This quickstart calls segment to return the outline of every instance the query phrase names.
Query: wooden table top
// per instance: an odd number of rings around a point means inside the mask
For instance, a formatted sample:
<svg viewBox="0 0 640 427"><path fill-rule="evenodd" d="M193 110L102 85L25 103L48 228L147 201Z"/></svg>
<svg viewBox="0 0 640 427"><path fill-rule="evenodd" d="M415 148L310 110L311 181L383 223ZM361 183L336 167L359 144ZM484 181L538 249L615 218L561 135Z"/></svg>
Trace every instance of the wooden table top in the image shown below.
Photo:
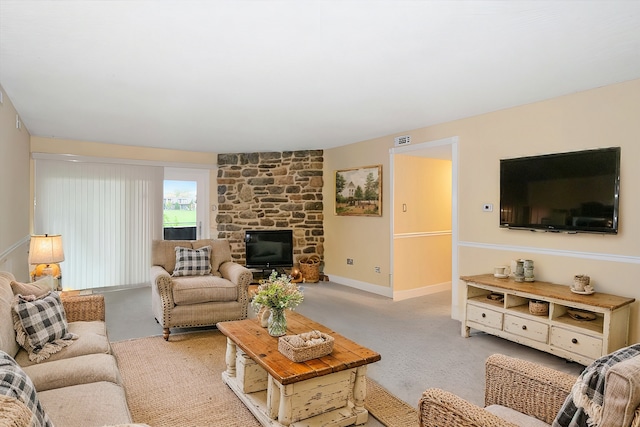
<svg viewBox="0 0 640 427"><path fill-rule="evenodd" d="M282 384L290 384L300 381L372 363L381 360L381 355L346 338L332 330L293 311L287 310L287 335L296 334L317 330L331 335L334 339L334 345L332 353L326 356L304 362L297 363L292 361L278 351L278 338L269 335L266 328L261 327L258 318L235 321L219 322L217 328L270 374L275 379Z"/></svg>
<svg viewBox="0 0 640 427"><path fill-rule="evenodd" d="M604 308L610 310L614 310L626 305L633 303L635 299L598 292L588 295L578 294L571 292L570 286L539 281L529 282L516 282L511 278L497 278L490 274L482 274L484 275L466 276L461 276L461 280L468 282L473 282L502 288L508 291L516 291L538 295L565 301L574 302Z"/></svg>

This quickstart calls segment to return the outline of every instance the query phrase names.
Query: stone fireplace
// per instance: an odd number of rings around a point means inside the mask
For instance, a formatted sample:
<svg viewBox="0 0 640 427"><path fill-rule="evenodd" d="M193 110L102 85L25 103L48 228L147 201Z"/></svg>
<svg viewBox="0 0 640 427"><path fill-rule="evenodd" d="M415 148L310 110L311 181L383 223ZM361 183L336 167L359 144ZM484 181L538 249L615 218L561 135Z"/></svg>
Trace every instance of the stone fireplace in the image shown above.
<svg viewBox="0 0 640 427"><path fill-rule="evenodd" d="M250 229L292 229L294 241L294 263L304 256L319 255L322 261L324 251L323 208L323 150L306 150L300 151L223 154L218 155L218 213L216 217L218 238L229 240L234 261L245 264L244 231Z"/></svg>

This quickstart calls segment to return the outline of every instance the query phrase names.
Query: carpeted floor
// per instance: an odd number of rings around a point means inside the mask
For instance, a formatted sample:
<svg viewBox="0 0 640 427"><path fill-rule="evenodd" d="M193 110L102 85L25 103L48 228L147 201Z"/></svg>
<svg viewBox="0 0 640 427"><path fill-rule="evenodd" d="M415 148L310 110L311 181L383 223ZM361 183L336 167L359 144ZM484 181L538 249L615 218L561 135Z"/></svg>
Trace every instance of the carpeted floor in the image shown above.
<svg viewBox="0 0 640 427"><path fill-rule="evenodd" d="M154 427L175 426L248 427L260 425L250 412L221 380L221 373L226 369L225 360L226 338L216 330L171 335L171 344L157 336L111 343L122 375L131 414L135 422L148 424ZM416 410L391 394L375 382L368 380L366 406L371 414L388 427L409 427L417 425L418 419Z"/></svg>

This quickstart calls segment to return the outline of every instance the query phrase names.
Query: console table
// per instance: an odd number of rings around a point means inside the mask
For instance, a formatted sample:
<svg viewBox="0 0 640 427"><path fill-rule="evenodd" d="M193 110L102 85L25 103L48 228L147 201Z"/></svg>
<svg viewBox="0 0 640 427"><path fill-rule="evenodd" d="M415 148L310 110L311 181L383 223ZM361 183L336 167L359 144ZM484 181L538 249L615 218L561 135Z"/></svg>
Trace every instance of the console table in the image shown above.
<svg viewBox="0 0 640 427"><path fill-rule="evenodd" d="M227 338L226 364L228 369L221 375L223 380L249 409L263 426L278 427L340 427L364 424L368 418L368 412L363 405L366 394L366 365L381 360L380 355L295 312L287 311L287 332L293 334L317 330L329 334L334 338L333 352L326 356L299 363L293 362L278 351L278 338L269 336L266 329L260 326L257 319L221 322L216 325Z"/></svg>
<svg viewBox="0 0 640 427"><path fill-rule="evenodd" d="M628 336L630 312L630 305L635 299L597 292L587 295L572 293L569 286L537 281L533 282L516 282L510 278L504 279L495 277L491 274L460 277L466 284L464 291L464 310L462 322L462 335L468 338L472 328L550 353L586 365L600 357L628 345ZM531 314L529 310L530 300L547 302L549 307L548 314L542 316ZM577 320L569 315L569 311L574 309L580 310L589 317L596 317L592 320Z"/></svg>

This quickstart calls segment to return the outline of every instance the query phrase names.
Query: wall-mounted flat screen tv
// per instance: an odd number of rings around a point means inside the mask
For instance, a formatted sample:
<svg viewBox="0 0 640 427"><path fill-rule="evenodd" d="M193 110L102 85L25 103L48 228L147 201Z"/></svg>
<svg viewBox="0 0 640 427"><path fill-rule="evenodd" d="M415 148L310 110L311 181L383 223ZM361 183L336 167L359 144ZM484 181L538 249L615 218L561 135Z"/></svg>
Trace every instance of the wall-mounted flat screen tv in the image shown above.
<svg viewBox="0 0 640 427"><path fill-rule="evenodd" d="M500 160L500 226L508 228L553 231L574 233L581 232L617 234L618 228L620 173L620 147L606 148Z"/></svg>
<svg viewBox="0 0 640 427"><path fill-rule="evenodd" d="M247 230L245 235L246 261L246 267L251 268L267 269L279 267L293 267L293 235L292 230Z"/></svg>

